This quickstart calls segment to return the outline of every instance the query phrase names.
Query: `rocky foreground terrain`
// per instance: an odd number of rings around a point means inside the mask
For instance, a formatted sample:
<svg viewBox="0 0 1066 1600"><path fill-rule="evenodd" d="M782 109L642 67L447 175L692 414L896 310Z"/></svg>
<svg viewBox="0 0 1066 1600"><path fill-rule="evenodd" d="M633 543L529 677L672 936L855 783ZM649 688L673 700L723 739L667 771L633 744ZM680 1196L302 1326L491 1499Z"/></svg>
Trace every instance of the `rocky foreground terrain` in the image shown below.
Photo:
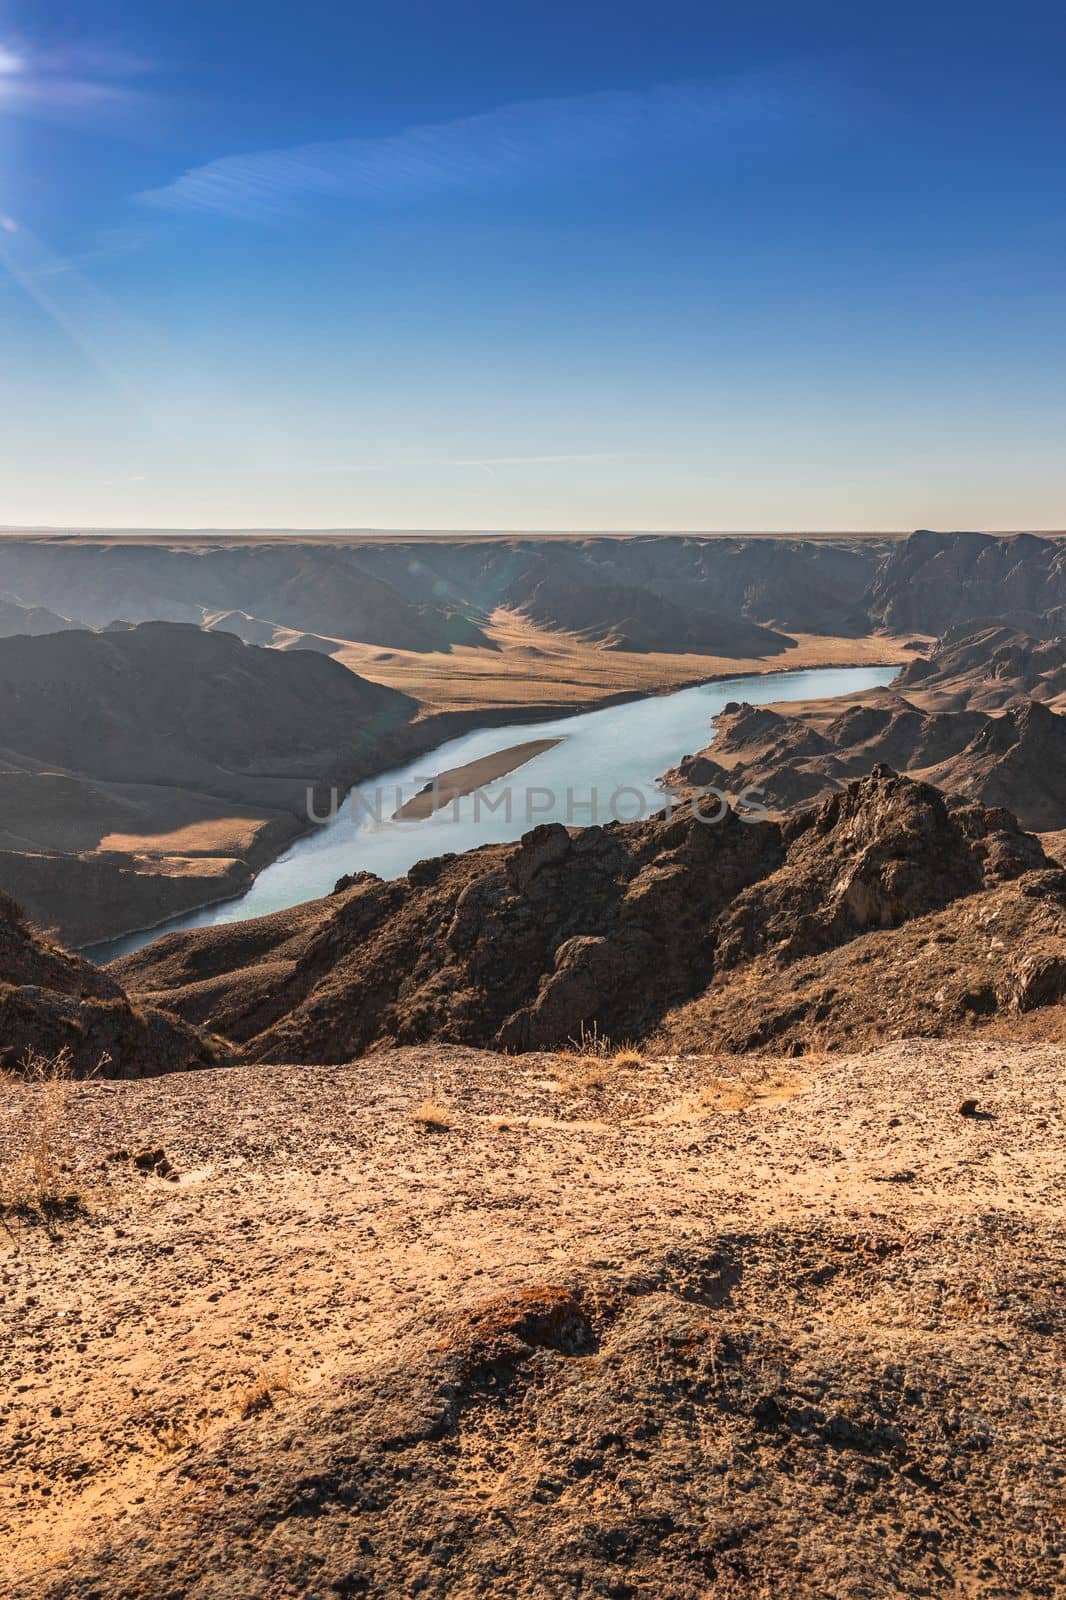
<svg viewBox="0 0 1066 1600"><path fill-rule="evenodd" d="M1064 1574L1062 1195L1066 988L1066 870L1004 810L949 802L938 789L880 768L787 822L676 816L600 830L535 829L521 843L420 864L396 884L358 875L324 900L256 922L174 936L102 973L32 933L11 903L0 902L0 1035L10 1043L0 1090L0 1591L23 1600L328 1600L335 1596L668 1597L1056 1596Z"/></svg>
<svg viewBox="0 0 1066 1600"><path fill-rule="evenodd" d="M0 1072L18 1074L26 1062L62 1060L71 1075L83 1078L97 1075L138 1077L207 1065L231 1058L224 1044L181 1022L173 1013L134 1003L114 978L96 966L35 933L18 905L0 892Z"/></svg>
<svg viewBox="0 0 1066 1600"><path fill-rule="evenodd" d="M1062 1594L1066 1476L1062 1454L1062 1047L968 1040L899 1042L867 1052L789 1060L646 1052L617 1060L537 1053L514 1058L435 1044L383 1053L340 1067L252 1067L70 1086L52 1137L73 1201L51 1233L29 1218L1 1227L0 1589L19 1600L270 1600L300 1596L574 1597L1047 1596ZM44 1088L10 1084L0 1098L0 1158L17 1163Z"/></svg>

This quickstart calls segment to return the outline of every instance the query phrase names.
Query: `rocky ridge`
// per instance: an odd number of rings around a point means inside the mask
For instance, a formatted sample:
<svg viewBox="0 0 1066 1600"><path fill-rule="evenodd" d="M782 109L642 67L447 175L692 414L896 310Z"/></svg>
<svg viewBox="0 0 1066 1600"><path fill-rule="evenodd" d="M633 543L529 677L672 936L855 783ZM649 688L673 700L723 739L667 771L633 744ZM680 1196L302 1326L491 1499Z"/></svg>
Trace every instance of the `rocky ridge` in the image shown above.
<svg viewBox="0 0 1066 1600"><path fill-rule="evenodd" d="M895 686L814 725L803 716L731 702L715 720L713 742L703 751L686 757L663 777L664 786L684 796L705 787L732 794L743 788L758 789L762 804L783 813L842 787L853 778L883 762L964 798L1014 811L1025 827L1044 833L1066 826L1066 717L1036 700L1013 696L1006 709L992 716L978 710L926 711L897 692Z"/></svg>
<svg viewBox="0 0 1066 1600"><path fill-rule="evenodd" d="M671 1009L696 1000L719 977L769 958L783 974L798 960L840 949L1015 884L1032 921L1061 903L1063 875L1007 812L978 805L949 804L937 789L881 768L786 823L746 820L729 809L714 822L688 808L641 823L569 831L557 824L534 829L517 846L493 846L417 864L402 881L383 882L366 873L340 881L333 896L254 921L165 937L111 969L130 989L226 1035L249 1060L343 1062L379 1045L435 1039L512 1050L559 1048L593 1027L614 1039L647 1035ZM1050 982L1046 1002L1061 998L1061 988Z"/></svg>
<svg viewBox="0 0 1066 1600"><path fill-rule="evenodd" d="M230 1055L223 1044L155 1006L135 1004L114 978L91 963L43 939L30 928L17 905L0 892L0 1070L17 1074L33 1055L51 1062L62 1060L73 1076L138 1077L220 1063Z"/></svg>

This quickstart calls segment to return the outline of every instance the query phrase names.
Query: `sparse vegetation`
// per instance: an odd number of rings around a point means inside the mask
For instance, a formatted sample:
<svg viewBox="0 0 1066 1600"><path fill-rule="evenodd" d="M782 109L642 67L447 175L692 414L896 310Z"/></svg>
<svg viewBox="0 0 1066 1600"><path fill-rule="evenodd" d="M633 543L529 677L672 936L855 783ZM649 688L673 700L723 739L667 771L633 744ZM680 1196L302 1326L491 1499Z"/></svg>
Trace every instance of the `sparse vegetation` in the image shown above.
<svg viewBox="0 0 1066 1600"><path fill-rule="evenodd" d="M287 1362L280 1366L266 1370L250 1385L240 1392L237 1409L241 1417L247 1419L273 1407L275 1394L292 1392L292 1376L291 1363Z"/></svg>
<svg viewBox="0 0 1066 1600"><path fill-rule="evenodd" d="M83 1201L71 1183L69 1100L72 1073L70 1050L63 1050L51 1058L31 1049L24 1055L16 1072L8 1075L35 1091L25 1098L14 1158L0 1176L0 1218L38 1219L51 1228L60 1217L82 1209Z"/></svg>
<svg viewBox="0 0 1066 1600"><path fill-rule="evenodd" d="M636 1044L631 1042L615 1045L608 1036L600 1032L595 1020L590 1026L582 1024L578 1037L570 1041L570 1047L560 1053L559 1059L565 1066L565 1071L557 1072L557 1081L564 1092L600 1092L606 1088L610 1073L629 1070L643 1066L644 1056Z"/></svg>
<svg viewBox="0 0 1066 1600"><path fill-rule="evenodd" d="M586 1060L590 1059L605 1060L614 1054L614 1047L607 1036L600 1033L598 1023L594 1020L590 1027L582 1022L577 1039L570 1039L567 1054L572 1054Z"/></svg>
<svg viewBox="0 0 1066 1600"><path fill-rule="evenodd" d="M205 1419L189 1420L179 1417L165 1419L149 1429L144 1447L149 1455L159 1458L166 1458L196 1443L206 1432L207 1424Z"/></svg>
<svg viewBox="0 0 1066 1600"><path fill-rule="evenodd" d="M568 1063L568 1070L558 1072L557 1081L561 1089L568 1093L579 1092L583 1093L600 1092L607 1086L607 1063L602 1059L592 1056L571 1057L567 1055L562 1058Z"/></svg>
<svg viewBox="0 0 1066 1600"><path fill-rule="evenodd" d="M611 1065L614 1070L623 1070L641 1067L644 1063L643 1055L635 1045L626 1045L619 1049L612 1058Z"/></svg>
<svg viewBox="0 0 1066 1600"><path fill-rule="evenodd" d="M427 1096L412 1113L412 1121L428 1131L446 1131L451 1125L450 1113L447 1107Z"/></svg>

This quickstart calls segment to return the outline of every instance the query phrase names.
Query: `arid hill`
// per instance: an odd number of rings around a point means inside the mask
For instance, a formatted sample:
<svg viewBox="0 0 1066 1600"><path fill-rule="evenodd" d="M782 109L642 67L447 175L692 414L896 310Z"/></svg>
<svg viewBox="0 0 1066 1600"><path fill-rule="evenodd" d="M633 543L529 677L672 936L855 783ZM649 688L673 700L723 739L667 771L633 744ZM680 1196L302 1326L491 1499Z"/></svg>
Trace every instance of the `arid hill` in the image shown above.
<svg viewBox="0 0 1066 1600"><path fill-rule="evenodd" d="M896 681L898 688L926 707L941 710L974 709L993 712L1019 699L1033 698L1062 711L1066 708L1066 612L1031 620L1042 629L1036 634L997 624L975 630L964 624L948 629L929 653L906 664Z"/></svg>
<svg viewBox="0 0 1066 1600"><path fill-rule="evenodd" d="M990 718L961 752L927 768L927 778L952 793L963 794L986 805L1006 807L1017 813L1027 827L1040 832L1059 830L1066 825L1066 716L1047 709L1039 700L1012 704L1003 714Z"/></svg>
<svg viewBox="0 0 1066 1600"><path fill-rule="evenodd" d="M961 916L977 916L1005 886L1017 883L1015 930L1026 936L1002 955L981 1008L962 1014L946 995L939 1017L942 1032L985 1020L1004 1007L1054 1005L1066 991L1066 962L1059 961L1028 985L1019 963L1062 933L1063 874L1007 812L974 805L949 806L938 790L881 769L785 824L746 820L731 810L714 824L684 808L671 818L569 832L557 824L535 829L516 846L493 846L416 865L404 880L385 883L366 873L341 882L333 896L255 921L165 937L111 968L130 990L224 1034L252 1061L344 1062L379 1044L440 1040L514 1050L559 1048L592 1027L614 1039L646 1036L672 1008L703 995L717 975L772 960L786 992L793 963L852 945L879 952L874 936L958 904ZM882 978L872 961L863 979L871 1002Z"/></svg>
<svg viewBox="0 0 1066 1600"><path fill-rule="evenodd" d="M893 690L873 696L816 725L801 713L787 714L766 706L730 703L715 720L713 741L704 751L686 757L663 778L666 784L682 795L705 786L731 794L743 788L757 787L770 810L784 812L841 788L853 778L883 763L937 785L952 794L1013 811L1026 828L1042 832L1066 828L1066 718L1034 700L1013 698L1006 710L991 716L977 710L925 712Z"/></svg>
<svg viewBox="0 0 1066 1600"><path fill-rule="evenodd" d="M415 705L401 693L367 682L319 653L270 651L247 647L233 636L181 624L151 623L107 633L75 632L0 641L0 885L22 902L33 921L79 945L239 891L261 865L306 827L307 787L346 786L382 765L408 734Z"/></svg>
<svg viewBox="0 0 1066 1600"><path fill-rule="evenodd" d="M944 533L921 530L890 548L863 601L870 621L897 631L914 630L938 635L955 622L1000 620L1047 612L1066 605L1066 540L1025 534L998 536L974 533Z"/></svg>
<svg viewBox="0 0 1066 1600"><path fill-rule="evenodd" d="M297 539L284 543L255 540L183 543L151 538L136 544L89 537L74 539L0 540L0 583L42 605L62 595L84 621L99 629L118 617L134 622L159 619L200 625L218 612L241 611L262 621L312 633L419 650L443 649L455 643L477 644L482 638L478 626L456 607L439 604L429 584L410 599L355 560L347 546L331 540Z"/></svg>
<svg viewBox="0 0 1066 1600"><path fill-rule="evenodd" d="M788 650L795 642L786 635L741 619L667 598L652 589L612 583L574 584L566 573L551 572L516 588L508 602L535 622L604 640L630 651L656 651L668 646L677 652L732 657L739 659L773 656Z"/></svg>
<svg viewBox="0 0 1066 1600"><path fill-rule="evenodd" d="M620 623L632 649L751 656L782 648L740 624L793 633L858 637L876 627L936 635L954 623L994 619L1025 627L1026 620L1066 606L1066 541L1060 538L920 531L901 541L874 537L722 537L667 535L565 538L446 536L435 538L212 536L196 538L6 538L0 541L0 587L100 628L119 615L132 621L160 618L202 624L214 616L244 614L256 630L272 627L323 637L427 652L488 643L481 623L499 608L521 611L545 625L621 642Z"/></svg>
<svg viewBox="0 0 1066 1600"><path fill-rule="evenodd" d="M294 792L313 771L323 785L336 782L357 748L394 729L414 713L410 702L395 692L361 680L317 653L285 654L246 647L230 634L206 632L197 627L155 622L122 632L62 634L39 640L0 640L0 694L3 700L2 746L29 760L115 782L186 786L243 799L268 793L273 782Z"/></svg>
<svg viewBox="0 0 1066 1600"><path fill-rule="evenodd" d="M0 893L0 1071L17 1073L33 1056L66 1063L74 1076L139 1077L219 1063L226 1058L226 1049L172 1015L154 1007L133 1004L114 977L34 933L17 905Z"/></svg>
<svg viewBox="0 0 1066 1600"><path fill-rule="evenodd" d="M542 623L649 651L691 650L740 658L779 652L785 641L759 632L760 625L812 633L860 634L868 628L863 598L890 546L876 539L774 540L658 536L553 540L448 536L435 539L233 538L114 540L84 536L77 539L0 540L0 583L61 610L77 601L78 615L98 627L119 616L135 621L159 618L200 624L229 615L240 630L279 627L322 637L424 651L488 644L479 622L499 608L522 611Z"/></svg>
<svg viewBox="0 0 1066 1600"><path fill-rule="evenodd" d="M35 636L82 628L86 625L41 606L26 606L14 595L0 593L0 637L19 635Z"/></svg>

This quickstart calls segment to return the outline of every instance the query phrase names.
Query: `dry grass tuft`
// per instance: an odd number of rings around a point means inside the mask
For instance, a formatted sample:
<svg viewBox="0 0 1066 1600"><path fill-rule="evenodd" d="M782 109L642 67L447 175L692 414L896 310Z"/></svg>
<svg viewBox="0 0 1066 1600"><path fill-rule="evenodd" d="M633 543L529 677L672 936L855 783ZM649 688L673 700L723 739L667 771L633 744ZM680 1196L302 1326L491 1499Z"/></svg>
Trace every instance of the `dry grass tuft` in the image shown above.
<svg viewBox="0 0 1066 1600"><path fill-rule="evenodd" d="M449 1109L428 1097L412 1112L412 1122L430 1131L446 1131L451 1125Z"/></svg>
<svg viewBox="0 0 1066 1600"><path fill-rule="evenodd" d="M594 1022L590 1027L582 1024L578 1038L569 1040L569 1047L558 1054L566 1069L556 1073L559 1086L564 1092L601 1092L607 1085L609 1068L616 1064L615 1049L608 1037L599 1032L598 1024Z"/></svg>
<svg viewBox="0 0 1066 1600"><path fill-rule="evenodd" d="M567 1093L600 1093L606 1086L608 1077L607 1062L600 1058L588 1055L573 1057L566 1055L562 1058L567 1062L569 1070L557 1072L557 1081L561 1090Z"/></svg>
<svg viewBox="0 0 1066 1600"><path fill-rule="evenodd" d="M144 1447L147 1454L158 1459L164 1459L196 1443L208 1429L204 1421L189 1422L180 1418L165 1420L147 1430Z"/></svg>
<svg viewBox="0 0 1066 1600"><path fill-rule="evenodd" d="M698 1103L701 1108L728 1113L742 1112L753 1106L777 1104L795 1097L807 1086L807 1080L800 1074L777 1070L767 1072L738 1072L734 1078L709 1078L698 1093Z"/></svg>
<svg viewBox="0 0 1066 1600"><path fill-rule="evenodd" d="M69 1102L72 1075L70 1050L64 1050L52 1058L29 1049L11 1079L34 1091L24 1097L15 1157L0 1176L0 1216L42 1221L49 1230L59 1218L84 1208L80 1195L70 1187L71 1153Z"/></svg>
<svg viewBox="0 0 1066 1600"><path fill-rule="evenodd" d="M266 1371L239 1395L237 1408L240 1416L245 1419L249 1418L273 1407L275 1394L292 1392L291 1362Z"/></svg>
<svg viewBox="0 0 1066 1600"><path fill-rule="evenodd" d="M614 1047L608 1037L600 1033L598 1024L594 1021L589 1028L582 1022L578 1038L569 1040L569 1048L564 1054L600 1060L605 1060L613 1055Z"/></svg>
<svg viewBox="0 0 1066 1600"><path fill-rule="evenodd" d="M626 1045L617 1051L613 1057L611 1063L612 1068L616 1070L622 1070L640 1067L644 1064L644 1059L640 1051L634 1045Z"/></svg>

